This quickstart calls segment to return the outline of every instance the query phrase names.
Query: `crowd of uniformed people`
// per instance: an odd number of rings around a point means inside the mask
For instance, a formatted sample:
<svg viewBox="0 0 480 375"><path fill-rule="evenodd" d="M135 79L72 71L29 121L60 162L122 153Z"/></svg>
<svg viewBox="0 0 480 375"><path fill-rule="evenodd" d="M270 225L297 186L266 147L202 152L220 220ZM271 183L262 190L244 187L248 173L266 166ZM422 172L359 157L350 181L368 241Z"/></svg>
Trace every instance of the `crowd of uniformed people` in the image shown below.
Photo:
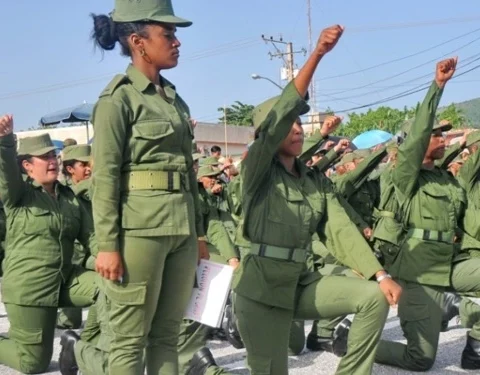
<svg viewBox="0 0 480 375"><path fill-rule="evenodd" d="M0 117L0 178L2 262L2 296L10 325L8 335L0 338L0 363L27 374L46 372L52 358L55 328L63 329L59 365L62 374L163 375L229 374L216 364L207 344L210 338L226 340L238 349L246 347L248 367L253 375L287 375L289 355L299 355L305 349L331 352L341 358L336 374L371 374L374 362L422 372L434 365L440 332L447 330L449 321L457 315L468 332L459 365L465 369L480 369L480 307L469 298L480 296L480 132L466 132L460 142L447 146L443 133L453 128L448 121L436 122L436 112L445 86L456 70L456 57L437 63L432 84L414 118L402 124L402 135L371 149L356 150L349 140L329 137L341 125L341 117L330 115L312 135L305 139L300 117L309 111L307 90L318 64L336 45L345 29L337 24L322 31L310 57L280 96L268 100L253 109L254 140L238 161L222 154L219 146L212 147L210 156L199 153L194 140L195 125L187 105L160 71L177 66L179 42L175 35L176 27L189 27L192 22L175 16L170 0L117 1L111 15L94 15L93 41L104 50L112 50L118 41L124 54L132 59L125 74L117 75L100 95L91 119L96 133L92 148L67 138L59 155L48 134L16 140L12 115ZM200 258L232 266L235 270L222 328L214 328L182 318L195 283L195 270ZM380 340L390 306L396 306L407 344ZM304 321L313 320L312 331L305 337ZM88 307L88 318L82 326L82 309Z"/></svg>

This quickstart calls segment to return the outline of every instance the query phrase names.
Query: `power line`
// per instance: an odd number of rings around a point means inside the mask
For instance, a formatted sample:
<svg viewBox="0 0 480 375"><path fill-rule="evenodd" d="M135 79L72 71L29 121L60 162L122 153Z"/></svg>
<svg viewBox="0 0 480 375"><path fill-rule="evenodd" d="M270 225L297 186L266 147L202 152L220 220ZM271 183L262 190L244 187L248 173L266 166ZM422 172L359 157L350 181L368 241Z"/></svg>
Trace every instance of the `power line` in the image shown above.
<svg viewBox="0 0 480 375"><path fill-rule="evenodd" d="M329 76L321 78L322 82L323 81L336 78L344 77L357 74L364 72L384 66L397 62L405 60L409 58L417 56L435 49L451 42L457 40L475 33L480 31L480 27L476 29L458 36L433 46L406 56L394 59L381 63L362 69L346 73Z"/></svg>
<svg viewBox="0 0 480 375"><path fill-rule="evenodd" d="M385 98L381 100L370 103L356 107L349 108L335 111L335 113L347 113L355 110L367 108L375 105L382 104L387 102L405 97L425 90L429 87L431 83L427 81L427 83L422 84L413 89L402 92L390 97ZM452 80L471 72L479 68L480 68L480 64L471 68L456 75ZM480 57L474 60L475 61L480 60Z"/></svg>
<svg viewBox="0 0 480 375"><path fill-rule="evenodd" d="M480 37L478 37L464 45L439 57L430 60L401 72L361 86L352 89L335 92L332 94L336 95L348 92L361 90L367 87L399 77L421 67L428 65L439 60L444 57L449 56L470 45L479 40L480 40ZM342 97L339 99L351 99L380 92L387 91L399 86L396 84L385 88L377 90L367 92L350 96ZM423 78L429 75L430 73L420 76L404 82L402 84L418 80ZM476 54L467 58L463 60L463 63L479 55L480 54ZM319 97L323 94L318 93Z"/></svg>

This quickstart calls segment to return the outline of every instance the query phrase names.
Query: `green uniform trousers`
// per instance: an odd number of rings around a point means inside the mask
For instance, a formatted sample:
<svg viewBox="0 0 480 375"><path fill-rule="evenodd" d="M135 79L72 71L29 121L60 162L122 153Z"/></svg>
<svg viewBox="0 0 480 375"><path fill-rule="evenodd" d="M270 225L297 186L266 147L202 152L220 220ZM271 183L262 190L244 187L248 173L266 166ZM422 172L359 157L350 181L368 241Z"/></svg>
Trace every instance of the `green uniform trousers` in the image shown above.
<svg viewBox="0 0 480 375"><path fill-rule="evenodd" d="M303 320L314 320L324 318L334 318L352 313L356 314L349 333L347 353L341 360L336 373L343 375L371 374L375 353L389 309L387 301L376 282L336 276L327 276L305 286L298 287L295 311L266 305L237 294L235 307L239 325L239 329L247 350L247 361L252 375L288 375L288 354L289 338L292 319Z"/></svg>
<svg viewBox="0 0 480 375"><path fill-rule="evenodd" d="M214 328L199 323L195 321L184 319L181 324L178 345L179 367L179 375L186 375L190 365L190 361L195 353L196 353L207 345L207 339ZM210 366L205 373L207 375L227 375L230 374L220 367L216 366ZM220 254L210 251L210 261L225 264L226 261Z"/></svg>
<svg viewBox="0 0 480 375"><path fill-rule="evenodd" d="M397 280L404 289L398 307L398 313L402 329L407 340L407 344L385 341L381 341L376 356L376 362L406 369L412 371L428 371L433 365L435 360L441 328L443 300L446 288L437 286L430 286L402 280ZM480 259L471 258L453 265L451 277L451 289L460 293L466 293L480 291ZM460 314L462 325L467 328L472 328L469 334L476 340L480 340L480 306L465 297L460 304Z"/></svg>
<svg viewBox="0 0 480 375"><path fill-rule="evenodd" d="M11 304L5 304L10 325L9 338L0 337L0 363L27 374L42 373L46 371L50 363L53 352L53 345L57 315L57 307L27 306ZM60 289L59 306L69 306L86 307L94 303L98 293L97 284L98 276L95 272L75 269L67 283Z"/></svg>
<svg viewBox="0 0 480 375"><path fill-rule="evenodd" d="M144 351L146 347L145 355L147 375L169 375L178 373L178 358L177 351L179 328L194 285L194 276L197 263L197 245L195 236L163 236L159 237L122 237L120 246L124 262L125 271L122 284L102 279L101 290L106 296L108 317L108 329L111 333L109 353L99 349L95 345L81 341L75 346L75 353L80 372L87 375L113 374L118 375L139 375L144 373Z"/></svg>
<svg viewBox="0 0 480 375"><path fill-rule="evenodd" d="M298 355L303 351L305 344L305 332L304 321L296 321L298 320L292 322L289 345L289 355ZM311 334L320 336L326 338L332 338L336 327L345 317L344 315L338 317L326 319L322 319L314 321L311 330ZM347 267L341 266L339 265L327 264L315 271L324 276L344 276L354 278L360 278L357 274Z"/></svg>

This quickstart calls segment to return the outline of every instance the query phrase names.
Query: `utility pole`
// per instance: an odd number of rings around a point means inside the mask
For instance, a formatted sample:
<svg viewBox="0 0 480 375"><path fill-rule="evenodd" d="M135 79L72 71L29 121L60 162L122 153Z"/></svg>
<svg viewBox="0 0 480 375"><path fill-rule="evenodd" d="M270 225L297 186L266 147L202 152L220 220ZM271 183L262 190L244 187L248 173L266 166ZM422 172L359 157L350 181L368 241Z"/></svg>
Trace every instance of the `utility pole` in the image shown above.
<svg viewBox="0 0 480 375"><path fill-rule="evenodd" d="M282 37L277 40L272 37L267 38L262 34L262 39L266 42L272 43L272 44L277 52L273 53L269 52L270 59L277 57L281 58L284 62L284 67L288 81L292 81L294 79L295 75L294 54L298 53L302 53L306 56L306 49L304 48L298 51L293 51L293 42L285 42ZM286 45L286 52L281 51L277 44L281 44Z"/></svg>
<svg viewBox="0 0 480 375"><path fill-rule="evenodd" d="M311 0L307 0L307 13L308 35L309 47L308 51L311 56L313 50L312 31L311 7ZM315 82L315 74L312 78L310 86L310 95L313 112L316 112L316 103ZM313 120L312 122L312 132L313 130Z"/></svg>

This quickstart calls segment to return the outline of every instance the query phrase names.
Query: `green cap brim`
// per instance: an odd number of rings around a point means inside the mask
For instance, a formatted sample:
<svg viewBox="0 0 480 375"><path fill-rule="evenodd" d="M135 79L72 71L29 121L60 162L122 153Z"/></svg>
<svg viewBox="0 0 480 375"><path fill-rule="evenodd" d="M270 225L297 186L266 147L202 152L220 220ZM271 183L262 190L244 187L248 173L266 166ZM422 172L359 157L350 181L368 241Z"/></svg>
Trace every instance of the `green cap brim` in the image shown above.
<svg viewBox="0 0 480 375"><path fill-rule="evenodd" d="M113 21L126 23L131 22L147 22L151 21L169 24L173 24L178 27L187 27L191 26L194 22L175 16L169 15L165 15L153 16L141 19L139 19L135 15L131 16L127 16L121 17L118 16L114 10L111 14Z"/></svg>
<svg viewBox="0 0 480 375"><path fill-rule="evenodd" d="M83 156L79 156L81 157L74 157L66 159L61 159L64 161L70 161L72 160L79 161L87 163L90 162L91 158L92 157Z"/></svg>
<svg viewBox="0 0 480 375"><path fill-rule="evenodd" d="M52 151L55 151L57 148L53 146L48 146L50 147L45 147L30 153L27 155L36 156L41 156L46 154ZM23 156L27 154L19 154L19 156Z"/></svg>
<svg viewBox="0 0 480 375"><path fill-rule="evenodd" d="M206 174L198 175L197 178L208 177L214 177L219 175L223 172L221 171L215 171L217 172L213 172Z"/></svg>

